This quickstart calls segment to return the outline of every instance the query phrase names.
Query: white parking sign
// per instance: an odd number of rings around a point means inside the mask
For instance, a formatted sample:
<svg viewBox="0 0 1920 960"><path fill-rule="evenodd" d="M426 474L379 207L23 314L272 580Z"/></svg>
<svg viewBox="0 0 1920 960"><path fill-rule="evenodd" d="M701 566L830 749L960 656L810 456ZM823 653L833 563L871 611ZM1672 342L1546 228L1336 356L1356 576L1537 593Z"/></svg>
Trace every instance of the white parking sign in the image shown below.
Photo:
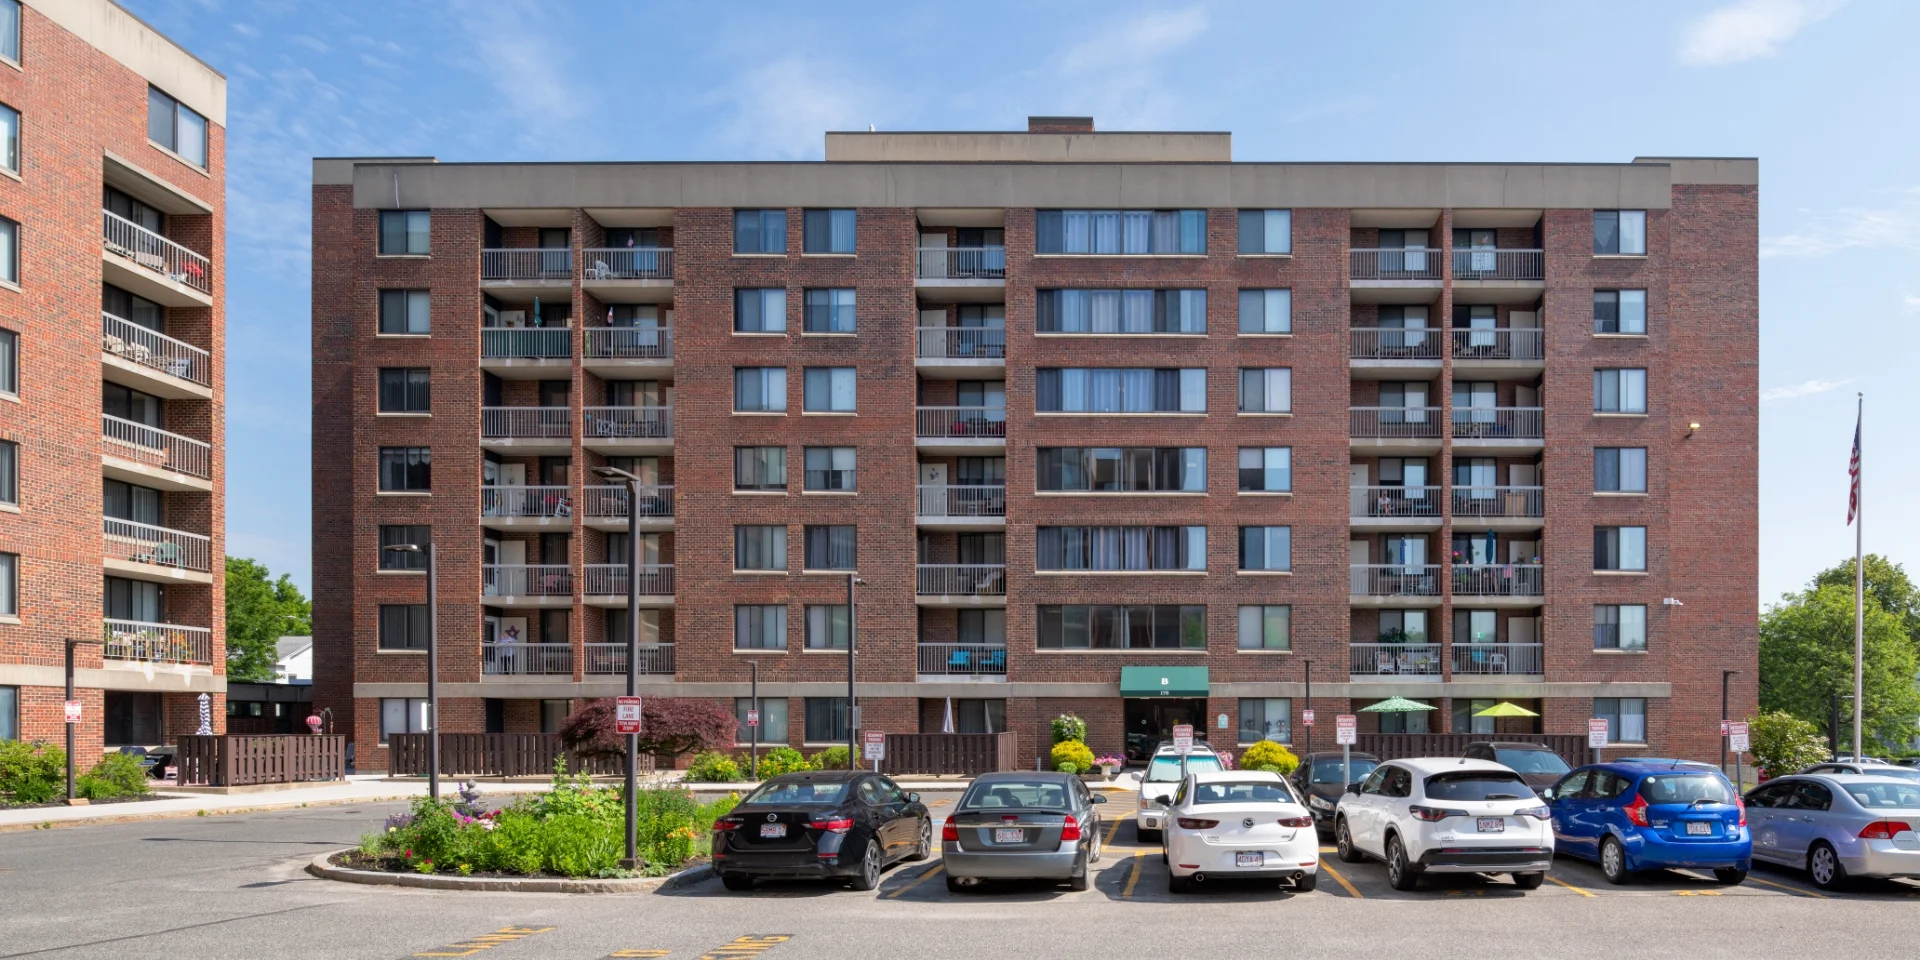
<svg viewBox="0 0 1920 960"><path fill-rule="evenodd" d="M1351 745L1357 743L1357 715L1336 715L1336 745Z"/></svg>
<svg viewBox="0 0 1920 960"><path fill-rule="evenodd" d="M1729 726L1730 749L1736 753L1744 753L1750 751L1750 729L1748 724L1744 722L1731 722Z"/></svg>
<svg viewBox="0 0 1920 960"><path fill-rule="evenodd" d="M1191 752L1193 744L1193 727L1189 724L1178 724L1173 729L1173 737L1175 752L1180 755L1185 756Z"/></svg>

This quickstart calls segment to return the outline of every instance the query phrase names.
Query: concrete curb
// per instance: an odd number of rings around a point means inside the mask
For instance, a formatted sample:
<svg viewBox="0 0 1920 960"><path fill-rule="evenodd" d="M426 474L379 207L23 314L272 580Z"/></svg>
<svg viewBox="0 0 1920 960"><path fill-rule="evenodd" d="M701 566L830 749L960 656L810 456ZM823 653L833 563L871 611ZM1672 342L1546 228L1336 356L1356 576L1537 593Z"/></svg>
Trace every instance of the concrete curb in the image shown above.
<svg viewBox="0 0 1920 960"><path fill-rule="evenodd" d="M394 795L389 796L283 802L226 808L201 808L133 814L75 818L0 824L0 834L23 831L187 818L236 815L313 807L404 801L414 799L414 795Z"/></svg>
<svg viewBox="0 0 1920 960"><path fill-rule="evenodd" d="M665 877L618 879L576 879L542 878L514 879L462 877L444 875L404 874L339 867L329 862L332 857L347 850L319 854L308 865L307 872L319 878L349 883L430 889L490 892L560 893L579 894L648 893L677 889L699 883L712 876L711 865L701 864Z"/></svg>

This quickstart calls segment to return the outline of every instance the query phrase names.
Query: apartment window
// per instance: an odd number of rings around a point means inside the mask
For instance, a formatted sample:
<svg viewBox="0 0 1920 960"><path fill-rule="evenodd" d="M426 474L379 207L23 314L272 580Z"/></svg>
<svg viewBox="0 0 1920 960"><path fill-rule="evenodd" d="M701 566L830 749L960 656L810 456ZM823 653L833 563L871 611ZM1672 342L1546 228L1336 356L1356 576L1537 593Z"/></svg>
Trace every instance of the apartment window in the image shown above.
<svg viewBox="0 0 1920 960"><path fill-rule="evenodd" d="M1646 291L1642 289L1603 289L1594 291L1593 297L1594 311L1594 332L1605 334L1646 334L1647 308Z"/></svg>
<svg viewBox="0 0 1920 960"><path fill-rule="evenodd" d="M430 527L425 525L380 525L379 530L379 551L378 570L423 571L427 569L425 550L431 542ZM391 550L387 547L409 545L421 546L422 551Z"/></svg>
<svg viewBox="0 0 1920 960"><path fill-rule="evenodd" d="M1206 211L1198 209L1183 210L1040 210L1036 212L1036 253L1043 254L1135 255L1206 254Z"/></svg>
<svg viewBox="0 0 1920 960"><path fill-rule="evenodd" d="M604 642L611 644L626 644L629 640L626 613L624 609L615 608L606 610ZM660 640L660 611L656 609L641 609L639 621L640 629L639 644L644 645L658 644Z"/></svg>
<svg viewBox="0 0 1920 960"><path fill-rule="evenodd" d="M1204 649L1206 645L1205 605L1118 605L1095 604L1091 605L1041 605L1037 607L1036 644L1041 649Z"/></svg>
<svg viewBox="0 0 1920 960"><path fill-rule="evenodd" d="M15 686L0 686L0 741L20 740L19 723L19 688Z"/></svg>
<svg viewBox="0 0 1920 960"><path fill-rule="evenodd" d="M739 697L734 699L737 725L736 741L745 745L756 740L762 744L785 745L788 739L788 704L785 697L773 698L759 697L758 710L759 714L758 737L748 723L748 714L755 710L753 697Z"/></svg>
<svg viewBox="0 0 1920 960"><path fill-rule="evenodd" d="M1036 291L1036 333L1132 334L1204 334L1206 330L1206 290L1200 289L1124 290L1072 289L1045 289Z"/></svg>
<svg viewBox="0 0 1920 960"><path fill-rule="evenodd" d="M544 734L557 734L570 712L570 701L565 699L542 699L540 703L540 731Z"/></svg>
<svg viewBox="0 0 1920 960"><path fill-rule="evenodd" d="M1239 332L1243 334L1282 334L1291 332L1291 289L1242 289L1239 293Z"/></svg>
<svg viewBox="0 0 1920 960"><path fill-rule="evenodd" d="M1250 571L1286 571L1291 569L1290 542L1291 527L1287 526L1249 526L1240 528L1240 569Z"/></svg>
<svg viewBox="0 0 1920 960"><path fill-rule="evenodd" d="M425 604L380 604L378 608L378 648L384 650L427 650L429 622L428 609Z"/></svg>
<svg viewBox="0 0 1920 960"><path fill-rule="evenodd" d="M852 525L809 525L804 527L803 569L812 570L854 570L856 566L856 527Z"/></svg>
<svg viewBox="0 0 1920 960"><path fill-rule="evenodd" d="M381 698L380 703L380 742L386 744L391 734L424 733L430 730L429 702L424 698Z"/></svg>
<svg viewBox="0 0 1920 960"><path fill-rule="evenodd" d="M396 290L379 291L379 333L389 335L427 335L430 330L430 299L428 290Z"/></svg>
<svg viewBox="0 0 1920 960"><path fill-rule="evenodd" d="M735 567L742 570L770 570L785 571L787 567L787 528L781 525L742 525L735 527L736 552Z"/></svg>
<svg viewBox="0 0 1920 960"><path fill-rule="evenodd" d="M21 61L21 0L0 0L0 56L17 64Z"/></svg>
<svg viewBox="0 0 1920 960"><path fill-rule="evenodd" d="M1206 488L1206 451L1205 447L1049 448L1036 449L1037 490L1071 492L1204 492Z"/></svg>
<svg viewBox="0 0 1920 960"><path fill-rule="evenodd" d="M1268 447L1263 448L1240 448L1238 466L1239 490L1246 492L1291 492L1291 447Z"/></svg>
<svg viewBox="0 0 1920 960"><path fill-rule="evenodd" d="M809 447L804 449L804 489L819 491L854 491L856 487L856 453L854 447Z"/></svg>
<svg viewBox="0 0 1920 960"><path fill-rule="evenodd" d="M1041 526L1036 529L1036 569L1067 571L1204 571L1206 567L1206 528L1202 526L1173 526L1057 527Z"/></svg>
<svg viewBox="0 0 1920 960"><path fill-rule="evenodd" d="M17 174L20 170L19 156L20 144L20 116L19 111L0 103L0 167Z"/></svg>
<svg viewBox="0 0 1920 960"><path fill-rule="evenodd" d="M158 88L150 87L148 129L150 139L197 166L204 168L208 165L208 132L206 119Z"/></svg>
<svg viewBox="0 0 1920 960"><path fill-rule="evenodd" d="M424 492L430 490L430 447L382 447L379 452L379 489L383 492Z"/></svg>
<svg viewBox="0 0 1920 960"><path fill-rule="evenodd" d="M379 373L378 399L380 413L428 413L430 408L430 372L428 368L380 368Z"/></svg>
<svg viewBox="0 0 1920 960"><path fill-rule="evenodd" d="M164 413L163 401L159 397L113 383L102 383L102 400L103 412L107 415L157 429L162 424Z"/></svg>
<svg viewBox="0 0 1920 960"><path fill-rule="evenodd" d="M962 609L957 612L957 641L962 644L989 645L1006 645L1005 609Z"/></svg>
<svg viewBox="0 0 1920 960"><path fill-rule="evenodd" d="M1291 608L1287 605L1246 605L1238 607L1238 648L1245 650L1291 650Z"/></svg>
<svg viewBox="0 0 1920 960"><path fill-rule="evenodd" d="M1636 492L1643 493L1647 491L1647 448L1603 448L1595 448L1595 463L1594 472L1596 492Z"/></svg>
<svg viewBox="0 0 1920 960"><path fill-rule="evenodd" d="M1594 570L1643 571L1647 569L1646 546L1646 528L1641 526L1594 527Z"/></svg>
<svg viewBox="0 0 1920 960"><path fill-rule="evenodd" d="M19 456L17 443L0 440L0 504L18 506L19 501L18 484Z"/></svg>
<svg viewBox="0 0 1920 960"><path fill-rule="evenodd" d="M378 253L382 255L425 255L429 254L430 212L426 210L384 210L379 212L378 227Z"/></svg>
<svg viewBox="0 0 1920 960"><path fill-rule="evenodd" d="M809 743L845 742L850 735L850 721L847 697L810 697L804 699L804 740Z"/></svg>
<svg viewBox="0 0 1920 960"><path fill-rule="evenodd" d="M1594 610L1594 650L1645 650L1647 645L1646 620L1646 605L1595 605Z"/></svg>
<svg viewBox="0 0 1920 960"><path fill-rule="evenodd" d="M1595 210L1593 216L1594 236L1593 251L1595 255L1646 255L1646 210Z"/></svg>
<svg viewBox="0 0 1920 960"><path fill-rule="evenodd" d="M786 412L787 406L786 369L779 367L746 367L734 369L735 391L735 412Z"/></svg>
<svg viewBox="0 0 1920 960"><path fill-rule="evenodd" d="M739 254L784 254L786 250L786 211L782 209L744 209L734 211L734 253Z"/></svg>
<svg viewBox="0 0 1920 960"><path fill-rule="evenodd" d="M147 623L166 623L165 587L161 584L108 576L103 578L103 603L106 619L125 620Z"/></svg>
<svg viewBox="0 0 1920 960"><path fill-rule="evenodd" d="M1453 630L1453 642L1457 644L1490 644L1498 642L1498 612L1494 610L1476 610L1456 609L1454 613ZM1387 611L1382 611L1382 642L1425 642L1424 629L1424 619L1420 623L1421 629L1419 633L1407 628L1405 635L1392 641L1386 640L1390 625L1386 618ZM1424 611L1405 611L1405 613L1418 613L1424 617Z"/></svg>
<svg viewBox="0 0 1920 960"><path fill-rule="evenodd" d="M787 608L782 604L763 604L749 605L735 605L735 650L786 650Z"/></svg>
<svg viewBox="0 0 1920 960"><path fill-rule="evenodd" d="M854 412L856 405L856 370L851 367L808 367L804 371L803 410L809 412Z"/></svg>
<svg viewBox="0 0 1920 960"><path fill-rule="evenodd" d="M19 388L19 336L15 331L0 330L0 393L17 395Z"/></svg>
<svg viewBox="0 0 1920 960"><path fill-rule="evenodd" d="M1238 252L1242 254L1291 254L1291 210L1280 209L1276 210L1240 210L1238 220Z"/></svg>
<svg viewBox="0 0 1920 960"><path fill-rule="evenodd" d="M1240 375L1239 411L1245 413L1286 413L1291 411L1291 368L1241 368Z"/></svg>
<svg viewBox="0 0 1920 960"><path fill-rule="evenodd" d="M0 553L0 616L18 616L18 586L19 556L14 553Z"/></svg>
<svg viewBox="0 0 1920 960"><path fill-rule="evenodd" d="M1164 413L1204 413L1206 409L1206 370L1202 368L1175 369L1129 368L1038 368L1035 373L1036 408L1039 412Z"/></svg>
<svg viewBox="0 0 1920 960"><path fill-rule="evenodd" d="M741 288L734 290L735 314L734 331L742 333L782 333L786 331L786 290L782 288Z"/></svg>
<svg viewBox="0 0 1920 960"><path fill-rule="evenodd" d="M1642 698L1594 698L1593 718L1608 720L1608 743L1646 743L1646 700Z"/></svg>
<svg viewBox="0 0 1920 960"><path fill-rule="evenodd" d="M0 218L0 280L17 285L20 281L19 239L20 228L18 223L10 219Z"/></svg>
<svg viewBox="0 0 1920 960"><path fill-rule="evenodd" d="M734 486L736 490L770 490L785 491L787 486L785 447L734 447Z"/></svg>
<svg viewBox="0 0 1920 960"><path fill-rule="evenodd" d="M959 698L950 700L953 732L965 734L1007 733L1008 728L1005 717L1005 699ZM931 715L923 711L920 719L922 733L941 732L950 713L942 709ZM922 700L923 706L935 702L930 700Z"/></svg>
<svg viewBox="0 0 1920 960"><path fill-rule="evenodd" d="M1647 413L1646 371L1642 369L1601 369L1594 372L1594 411L1600 413Z"/></svg>
<svg viewBox="0 0 1920 960"><path fill-rule="evenodd" d="M803 330L809 333L855 333L855 314L856 292L850 288L816 288L805 290L803 296Z"/></svg>
<svg viewBox="0 0 1920 960"><path fill-rule="evenodd" d="M810 209L803 211L803 253L851 254L855 252L855 235L856 217L855 210L850 209Z"/></svg>
<svg viewBox="0 0 1920 960"><path fill-rule="evenodd" d="M1252 744L1264 740L1286 743L1290 743L1291 700L1287 698L1241 698L1239 702L1240 721L1237 740L1241 744Z"/></svg>
<svg viewBox="0 0 1920 960"><path fill-rule="evenodd" d="M806 617L805 630L805 648L810 649L847 649L849 633L848 608L845 604L833 605L806 605L805 610Z"/></svg>

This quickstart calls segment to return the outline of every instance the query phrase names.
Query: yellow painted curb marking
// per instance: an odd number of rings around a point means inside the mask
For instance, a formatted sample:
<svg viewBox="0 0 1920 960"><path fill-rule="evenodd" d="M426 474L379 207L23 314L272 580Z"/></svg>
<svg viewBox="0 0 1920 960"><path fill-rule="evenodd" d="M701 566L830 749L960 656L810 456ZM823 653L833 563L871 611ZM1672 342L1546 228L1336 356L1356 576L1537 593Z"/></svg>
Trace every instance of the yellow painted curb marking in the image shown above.
<svg viewBox="0 0 1920 960"><path fill-rule="evenodd" d="M1547 875L1544 879L1557 885L1573 891L1585 897L1594 898L1598 895L1586 890L1572 885L1550 875Z"/></svg>
<svg viewBox="0 0 1920 960"><path fill-rule="evenodd" d="M1147 851L1135 851L1132 869L1121 894L1123 898L1131 898L1142 871L1142 858L1147 855Z"/></svg>
<svg viewBox="0 0 1920 960"><path fill-rule="evenodd" d="M1356 899L1364 899L1363 895L1345 878L1323 859L1320 863L1319 870L1329 875L1352 897Z"/></svg>
<svg viewBox="0 0 1920 960"><path fill-rule="evenodd" d="M1102 843L1103 846L1109 846L1113 845L1114 839L1118 832L1124 820L1120 819L1116 819Z"/></svg>
<svg viewBox="0 0 1920 960"><path fill-rule="evenodd" d="M937 863L932 869L925 872L908 884L883 896L889 899L896 899L944 871L944 863Z"/></svg>
<svg viewBox="0 0 1920 960"><path fill-rule="evenodd" d="M1761 884L1794 893L1821 899L1828 899L1827 895L1814 891L1801 889L1749 876L1745 882Z"/></svg>

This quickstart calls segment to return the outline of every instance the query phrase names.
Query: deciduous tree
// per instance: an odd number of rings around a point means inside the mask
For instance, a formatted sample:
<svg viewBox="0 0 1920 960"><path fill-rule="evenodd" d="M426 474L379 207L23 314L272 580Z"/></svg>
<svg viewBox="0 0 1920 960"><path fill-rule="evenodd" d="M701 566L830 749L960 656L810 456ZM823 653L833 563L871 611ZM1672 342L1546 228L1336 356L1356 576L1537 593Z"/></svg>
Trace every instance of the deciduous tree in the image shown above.
<svg viewBox="0 0 1920 960"><path fill-rule="evenodd" d="M282 636L311 636L311 603L285 573L275 581L266 566L250 559L228 556L225 567L227 678L234 682L266 682L274 679L274 666L278 659L277 640Z"/></svg>
<svg viewBox="0 0 1920 960"><path fill-rule="evenodd" d="M642 703L642 731L638 739L638 753L669 762L682 755L711 750L727 750L734 745L738 721L729 706L707 700L647 696ZM615 702L611 699L594 700L567 718L559 731L566 748L584 756L621 757L626 750L626 736L616 732Z"/></svg>

